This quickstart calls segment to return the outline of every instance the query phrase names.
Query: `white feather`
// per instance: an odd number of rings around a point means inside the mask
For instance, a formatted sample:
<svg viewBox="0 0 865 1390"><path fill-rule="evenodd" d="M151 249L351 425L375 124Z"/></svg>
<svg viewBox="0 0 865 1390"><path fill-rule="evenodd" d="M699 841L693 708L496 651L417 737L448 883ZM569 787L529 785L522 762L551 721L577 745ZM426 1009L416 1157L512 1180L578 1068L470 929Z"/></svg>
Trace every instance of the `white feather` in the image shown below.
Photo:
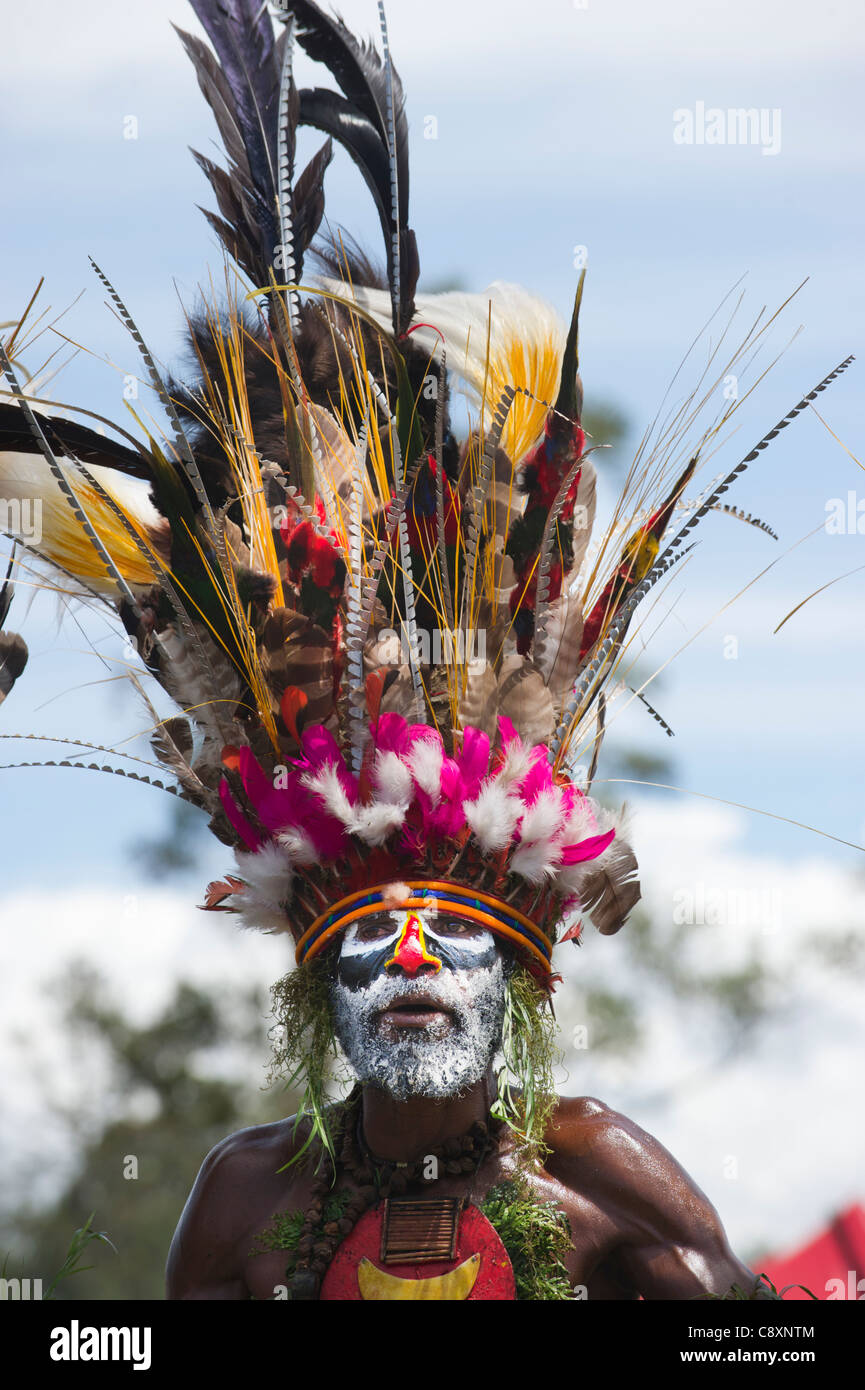
<svg viewBox="0 0 865 1390"><path fill-rule="evenodd" d="M438 740L424 738L416 741L406 760L418 787L432 798L433 806L437 806L441 796L441 773L443 758L443 747Z"/></svg>
<svg viewBox="0 0 865 1390"><path fill-rule="evenodd" d="M562 827L564 822L563 794L561 788L553 787L540 792L535 801L525 809L520 826L520 840L524 844L551 840Z"/></svg>
<svg viewBox="0 0 865 1390"><path fill-rule="evenodd" d="M510 870L533 883L540 884L546 878L553 877L561 861L561 848L547 841L537 843L523 844L515 853L510 861Z"/></svg>
<svg viewBox="0 0 865 1390"><path fill-rule="evenodd" d="M417 327L413 333L413 341L425 352L440 358L442 347L446 349L448 368L461 379L476 404L483 395L486 375L488 338L490 359L505 359L515 339L519 340L527 363L531 363L551 341L559 357L565 348L566 328L559 315L549 303L518 285L499 281L493 283L480 293L453 291L415 296L416 319L435 328ZM364 287L352 287L333 279L319 279L323 288L347 298L353 298L388 331L392 330L392 311L389 293Z"/></svg>
<svg viewBox="0 0 865 1390"><path fill-rule="evenodd" d="M413 892L405 882L394 882L382 888L382 905L386 908L398 908L411 898Z"/></svg>
<svg viewBox="0 0 865 1390"><path fill-rule="evenodd" d="M575 895L579 897L587 872L597 865L598 859L580 864L563 867L557 874L555 880L556 891L568 896Z"/></svg>
<svg viewBox="0 0 865 1390"><path fill-rule="evenodd" d="M382 845L393 830L403 826L406 807L384 802L376 802L357 808L352 822L349 827L352 834L356 835L366 843L375 846Z"/></svg>
<svg viewBox="0 0 865 1390"><path fill-rule="evenodd" d="M592 801L588 805L585 822L575 827L575 833L571 836L571 819L568 824L568 833L563 839L563 844L576 843L582 838L603 833L612 828L616 828L616 837L602 854L593 859L562 868L556 876L556 889L565 894L580 894L586 877L606 868L615 861L619 853L619 841L625 838L629 815L627 804L623 805L619 812L603 807ZM595 824L589 818L592 814Z"/></svg>
<svg viewBox="0 0 865 1390"><path fill-rule="evenodd" d="M511 842L516 825L523 808L522 802L506 794L498 779L491 779L483 784L476 799L472 802L463 802L463 811L477 843L484 854L494 853L506 847Z"/></svg>
<svg viewBox="0 0 865 1390"><path fill-rule="evenodd" d="M9 522L9 534L18 534L49 561L53 560L83 579L89 588L103 595L117 595L116 583L105 572L83 530L45 459L38 453L0 450L0 493ZM78 464L64 456L59 461L68 484L77 496L94 528L105 542L120 572L134 584L150 583L156 575L102 498L98 497ZM148 484L101 465L88 464L88 472L142 529L152 545L164 531L164 522L150 500ZM49 418L37 411L37 418L47 429ZM106 454L110 453L111 441L106 438Z"/></svg>
<svg viewBox="0 0 865 1390"><path fill-rule="evenodd" d="M305 832L297 827L286 827L277 834L276 839L280 846L284 849L292 864L302 866L308 866L318 863L319 859L318 853L313 842Z"/></svg>
<svg viewBox="0 0 865 1390"><path fill-rule="evenodd" d="M497 774L496 779L498 785L507 789L527 775L532 765L532 758L531 749L522 744L519 739L512 739L506 748L502 764Z"/></svg>
<svg viewBox="0 0 865 1390"><path fill-rule="evenodd" d="M235 896L242 924L256 930L271 932L284 932L290 930L290 921L283 905L291 899L292 890L293 868L290 858L281 846L269 843L253 854L235 850L235 857L239 871L247 884Z"/></svg>
<svg viewBox="0 0 865 1390"><path fill-rule="evenodd" d="M591 803L588 798L579 798L572 809L567 819L562 837L562 843L568 845L577 843L584 839L600 833L609 828L608 824L601 826L597 813L598 808Z"/></svg>
<svg viewBox="0 0 865 1390"><path fill-rule="evenodd" d="M401 806L406 811L413 798L414 788L411 772L399 755L390 750L385 752L379 751L376 755L374 775L375 784L380 794L382 801Z"/></svg>
<svg viewBox="0 0 865 1390"><path fill-rule="evenodd" d="M330 814L347 826L353 821L355 810L339 778L336 766L332 762L314 774L306 774L302 779L302 784L319 795Z"/></svg>
<svg viewBox="0 0 865 1390"><path fill-rule="evenodd" d="M253 895L248 898L244 895L238 898L237 924L246 929L268 934L276 934L291 933L291 921L283 909L258 902Z"/></svg>

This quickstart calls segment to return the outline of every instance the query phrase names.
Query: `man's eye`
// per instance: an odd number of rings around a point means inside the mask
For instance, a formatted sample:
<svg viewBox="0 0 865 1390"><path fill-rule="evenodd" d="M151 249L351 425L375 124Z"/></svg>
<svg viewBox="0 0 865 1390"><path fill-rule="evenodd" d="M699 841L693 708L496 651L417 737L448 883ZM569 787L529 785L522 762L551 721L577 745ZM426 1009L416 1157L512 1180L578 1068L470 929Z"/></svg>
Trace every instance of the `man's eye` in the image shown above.
<svg viewBox="0 0 865 1390"><path fill-rule="evenodd" d="M381 939L385 939L393 934L393 927L389 924L373 924L359 925L356 934L356 939L363 941L372 941Z"/></svg>
<svg viewBox="0 0 865 1390"><path fill-rule="evenodd" d="M482 928L472 922L461 920L437 920L431 928L437 934L445 936L476 936Z"/></svg>

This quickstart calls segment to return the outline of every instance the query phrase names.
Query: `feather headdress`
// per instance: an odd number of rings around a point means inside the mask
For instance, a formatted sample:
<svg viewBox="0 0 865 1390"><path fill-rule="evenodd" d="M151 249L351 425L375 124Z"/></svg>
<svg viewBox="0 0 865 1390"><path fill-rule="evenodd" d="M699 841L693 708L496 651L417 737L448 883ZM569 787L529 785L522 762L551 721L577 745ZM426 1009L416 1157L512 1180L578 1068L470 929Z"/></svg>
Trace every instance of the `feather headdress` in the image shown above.
<svg viewBox="0 0 865 1390"><path fill-rule="evenodd" d="M180 710L158 724L151 745L170 790L205 810L215 835L236 850L236 872L207 888L206 908L237 912L247 926L294 935L300 962L318 954L353 916L402 895L488 924L547 982L557 932L574 939L583 912L606 934L617 931L640 896L636 863L617 816L594 803L572 769L588 748L593 773L604 725L605 692L621 661L639 599L687 552L687 535L759 451L846 365L837 368L695 506L670 543L663 541L698 461L681 453L682 430L632 474L601 547L591 548L597 476L584 429L577 349L582 275L569 327L525 289L496 282L484 295L418 295L418 249L409 222L408 134L401 84L391 61L382 11L382 54L309 0L282 3L279 35L260 0L191 0L210 42L179 32L219 129L227 164L196 155L219 208L205 214L238 272L220 306L208 306L189 326L199 374L193 383L163 382L128 312L102 270L93 267L133 338L170 423L166 438L120 443L31 402L17 380L14 333L0 357L11 393L0 409L0 493L43 503L42 538L24 543L78 589L114 607L148 671ZM303 269L323 219L323 180L336 140L362 172L381 221L387 263L383 279L348 237L318 244L319 280L302 288ZM24 668L26 648L16 633L0 632L0 701ZM292 77L295 45L329 70L337 89L298 89ZM458 444L450 422L451 390L461 389L474 413L467 439ZM299 127L322 131L325 142L300 174L294 167ZM11 565L0 595L0 626L9 607Z"/></svg>

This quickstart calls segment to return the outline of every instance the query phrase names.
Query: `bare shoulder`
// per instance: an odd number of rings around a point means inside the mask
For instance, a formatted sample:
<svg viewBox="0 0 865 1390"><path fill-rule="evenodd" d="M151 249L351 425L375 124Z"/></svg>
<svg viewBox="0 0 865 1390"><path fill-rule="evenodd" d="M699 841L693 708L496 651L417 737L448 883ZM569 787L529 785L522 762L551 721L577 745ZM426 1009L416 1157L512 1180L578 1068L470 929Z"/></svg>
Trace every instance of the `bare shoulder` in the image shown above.
<svg viewBox="0 0 865 1390"><path fill-rule="evenodd" d="M293 1137L295 1118L291 1117L284 1120L246 1128L231 1134L214 1146L203 1161L197 1183L219 1185L238 1179L243 1181L271 1170L275 1159L281 1163L287 1161L297 1149Z"/></svg>
<svg viewBox="0 0 865 1390"><path fill-rule="evenodd" d="M294 1117L282 1121L245 1128L221 1140L207 1155L202 1164L187 1205L194 1202L197 1209L217 1203L227 1219L240 1208L233 1202L226 1202L227 1198L241 1196L250 1191L250 1185L279 1185L278 1172L294 1155L302 1141L294 1133Z"/></svg>
<svg viewBox="0 0 865 1390"><path fill-rule="evenodd" d="M225 1298L230 1299L247 1297L243 1276L249 1231L263 1224L282 1198L290 1181L283 1170L304 1140L293 1118L241 1130L220 1141L205 1157L173 1238L167 1266L167 1290L169 1299Z"/></svg>
<svg viewBox="0 0 865 1390"><path fill-rule="evenodd" d="M609 1238L608 1258L619 1282L646 1298L679 1299L707 1295L726 1297L734 1286L755 1289L756 1277L731 1251L719 1216L709 1200L662 1144L633 1121L594 1098L562 1099L553 1117L546 1139L552 1150L544 1165L553 1177L565 1186L577 1201L589 1204Z"/></svg>
<svg viewBox="0 0 865 1390"><path fill-rule="evenodd" d="M582 1158L594 1150L603 1150L621 1145L633 1150L634 1146L657 1146L657 1141L633 1121L595 1097L559 1097L547 1135L547 1142L552 1144L554 1151L564 1157Z"/></svg>
<svg viewBox="0 0 865 1390"><path fill-rule="evenodd" d="M591 1196L603 1205L613 1201L618 1209L623 1201L633 1221L639 1226L648 1223L660 1226L669 1236L680 1239L699 1230L705 1239L710 1230L722 1236L719 1218L710 1201L667 1149L655 1138L634 1121L594 1097L561 1098L546 1138L553 1151L547 1165L568 1185L589 1189Z"/></svg>

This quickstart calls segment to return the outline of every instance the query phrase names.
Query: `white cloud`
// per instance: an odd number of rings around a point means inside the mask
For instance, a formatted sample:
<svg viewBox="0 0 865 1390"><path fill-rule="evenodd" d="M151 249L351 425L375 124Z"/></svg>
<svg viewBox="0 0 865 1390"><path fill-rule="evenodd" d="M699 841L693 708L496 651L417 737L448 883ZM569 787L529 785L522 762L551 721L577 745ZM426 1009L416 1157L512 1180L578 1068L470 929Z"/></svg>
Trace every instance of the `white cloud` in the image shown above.
<svg viewBox="0 0 865 1390"><path fill-rule="evenodd" d="M68 1134L46 1107L46 1095L62 1106L81 1098L81 1061L58 1026L56 1002L46 987L63 979L73 961L85 961L101 970L126 1016L140 1024L153 1017L167 1001L177 980L184 979L212 988L234 990L256 984L265 989L288 969L292 954L283 941L238 932L225 915L199 913L191 892L93 887L68 891L47 881L43 887L8 895L3 901L3 929L9 966L0 975L0 1049L3 1058L5 1124L0 1146L4 1167L20 1174L39 1156L28 1187L29 1199L51 1198L69 1170ZM102 1113L97 1096L104 1077L87 1075L96 1114Z"/></svg>
<svg viewBox="0 0 865 1390"><path fill-rule="evenodd" d="M140 888L131 884L128 892L121 889L79 888L71 892L49 885L6 897L2 906L15 956L15 970L0 979L0 1015L8 1025L28 1026L47 977L60 972L72 959L85 958L97 964L118 987L132 1016L142 1020L164 1001L174 979L184 976L200 982L240 984L249 981L270 982L287 969L289 956L285 942L231 930L228 914L201 914L190 897L176 891Z"/></svg>

